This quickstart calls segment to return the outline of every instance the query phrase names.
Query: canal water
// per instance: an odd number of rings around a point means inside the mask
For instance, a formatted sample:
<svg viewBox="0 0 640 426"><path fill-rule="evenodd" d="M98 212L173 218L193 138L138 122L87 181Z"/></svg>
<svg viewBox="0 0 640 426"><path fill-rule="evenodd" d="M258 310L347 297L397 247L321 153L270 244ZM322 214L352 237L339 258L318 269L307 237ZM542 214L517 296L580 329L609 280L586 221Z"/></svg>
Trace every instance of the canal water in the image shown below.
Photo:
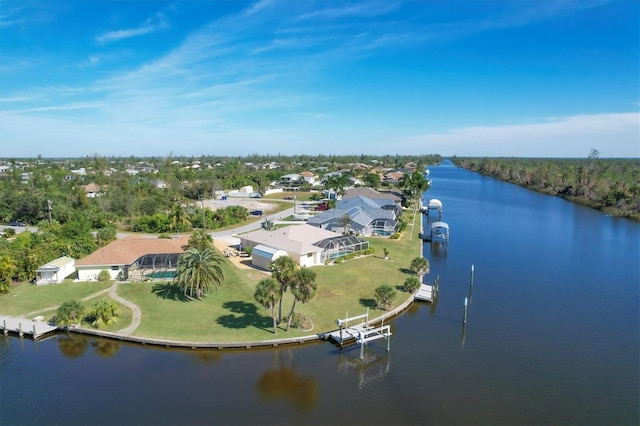
<svg viewBox="0 0 640 426"><path fill-rule="evenodd" d="M431 167L432 187L424 199L436 198L444 202L443 220L451 226L449 245L424 244L424 251L432 266L427 281L440 277L440 295L436 304L419 303L393 321L389 353L383 340L370 343L361 361L359 347L340 351L328 342L269 350L243 351L183 351L155 349L103 340L61 335L39 342L14 337L0 338L0 424L386 424L639 424L640 225L451 166ZM463 298L469 297L467 324L463 326ZM474 284L470 287L470 265L475 265Z"/></svg>

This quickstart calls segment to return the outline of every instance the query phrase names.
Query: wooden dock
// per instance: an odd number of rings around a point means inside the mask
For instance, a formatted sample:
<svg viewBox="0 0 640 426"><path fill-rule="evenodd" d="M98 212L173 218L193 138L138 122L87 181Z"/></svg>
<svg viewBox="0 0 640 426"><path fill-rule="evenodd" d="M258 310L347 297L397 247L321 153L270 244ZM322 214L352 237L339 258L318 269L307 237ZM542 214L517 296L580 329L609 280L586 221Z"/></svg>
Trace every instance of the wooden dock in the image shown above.
<svg viewBox="0 0 640 426"><path fill-rule="evenodd" d="M440 278L441 277L437 276L433 284L434 285L428 284L422 284L416 293L414 297L415 300L431 302L434 302L438 295Z"/></svg>
<svg viewBox="0 0 640 426"><path fill-rule="evenodd" d="M0 316L0 328L6 336L9 332L16 333L21 337L24 335L28 335L35 339L42 337L42 336L58 329L58 327L47 322L43 322L44 317L36 317L33 319L5 316Z"/></svg>
<svg viewBox="0 0 640 426"><path fill-rule="evenodd" d="M425 301L429 302L433 302L435 295L436 291L434 286L427 284L421 284L420 288L415 295L415 300Z"/></svg>

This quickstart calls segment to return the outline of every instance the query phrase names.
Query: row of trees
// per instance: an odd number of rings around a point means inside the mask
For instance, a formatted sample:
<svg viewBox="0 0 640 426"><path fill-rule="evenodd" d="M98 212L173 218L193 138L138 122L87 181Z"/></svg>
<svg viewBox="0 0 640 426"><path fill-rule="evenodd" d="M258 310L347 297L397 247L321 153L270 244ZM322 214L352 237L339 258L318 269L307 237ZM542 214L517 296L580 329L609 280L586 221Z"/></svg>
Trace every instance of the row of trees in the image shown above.
<svg viewBox="0 0 640 426"><path fill-rule="evenodd" d="M89 220L86 213L78 211L74 213L68 221L63 224L54 221L50 222L46 221L40 223L39 233L23 232L13 237L10 242L7 238L0 238L0 294L8 292L11 281L32 282L36 277L36 269L46 263L61 256L66 256L77 259L86 256L98 248L107 244L116 238L116 230L112 227L102 228L94 234L91 229Z"/></svg>
<svg viewBox="0 0 640 426"><path fill-rule="evenodd" d="M564 197L604 211L609 214L640 220L640 159L601 159L593 150L588 159L481 158L453 158L455 164L470 170L489 176L546 193Z"/></svg>
<svg viewBox="0 0 640 426"><path fill-rule="evenodd" d="M283 321L282 312L282 304L285 293L290 290L294 299L287 320L286 332L289 330L295 310L296 302L306 303L314 298L317 292L316 273L311 269L304 267L298 268L296 264L292 258L288 256L281 256L271 263L272 278L267 278L260 281L257 286L254 295L254 299L266 309L271 309L273 321L273 328L274 334L277 334L277 325ZM276 306L278 308L276 316Z"/></svg>

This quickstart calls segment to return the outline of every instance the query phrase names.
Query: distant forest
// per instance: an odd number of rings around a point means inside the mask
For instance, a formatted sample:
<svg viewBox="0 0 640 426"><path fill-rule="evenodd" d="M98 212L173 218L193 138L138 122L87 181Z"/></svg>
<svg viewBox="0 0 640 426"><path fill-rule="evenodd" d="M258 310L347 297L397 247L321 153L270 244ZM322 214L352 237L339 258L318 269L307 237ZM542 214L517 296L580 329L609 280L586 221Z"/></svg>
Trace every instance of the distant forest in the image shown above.
<svg viewBox="0 0 640 426"><path fill-rule="evenodd" d="M547 194L560 196L568 200L601 210L607 215L630 218L640 222L640 159L599 159L595 149L588 158L580 159L502 158L469 158L455 157L451 160L460 167Z"/></svg>

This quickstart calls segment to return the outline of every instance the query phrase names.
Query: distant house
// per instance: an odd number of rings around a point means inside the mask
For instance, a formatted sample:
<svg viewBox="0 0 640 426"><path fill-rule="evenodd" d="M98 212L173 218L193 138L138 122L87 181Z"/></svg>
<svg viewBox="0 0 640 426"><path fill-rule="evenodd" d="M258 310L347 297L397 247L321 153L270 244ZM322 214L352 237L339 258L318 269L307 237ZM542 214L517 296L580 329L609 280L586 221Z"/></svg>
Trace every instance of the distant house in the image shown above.
<svg viewBox="0 0 640 426"><path fill-rule="evenodd" d="M90 184L82 186L81 187L84 191L87 198L93 198L98 197L103 195L102 191L100 186L94 183L90 183Z"/></svg>
<svg viewBox="0 0 640 426"><path fill-rule="evenodd" d="M159 270L164 271L175 268L178 256L184 252L183 248L188 242L189 236L171 239L142 237L134 235L114 241L106 246L101 248L82 259L76 261L75 265L79 281L97 281L99 273L104 270L109 272L111 279L130 280L142 280L148 274Z"/></svg>
<svg viewBox="0 0 640 426"><path fill-rule="evenodd" d="M288 174L280 177L280 182L283 187L287 187L296 186L304 182L303 176L300 174L292 173L294 174Z"/></svg>
<svg viewBox="0 0 640 426"><path fill-rule="evenodd" d="M379 206L383 206L389 204L401 205L402 198L394 194L387 192L380 192L368 187L355 187L347 190L344 195L342 199L356 198L360 196L363 196L375 201Z"/></svg>
<svg viewBox="0 0 640 426"><path fill-rule="evenodd" d="M319 180L317 175L314 173L310 171L304 171L300 173L300 174L306 183L311 185L315 185L319 184Z"/></svg>
<svg viewBox="0 0 640 426"><path fill-rule="evenodd" d="M295 261L298 265L306 267L323 264L327 261L355 251L368 249L368 242L353 236L345 236L317 227L305 225L293 225L273 231L259 230L251 232L241 236L241 247L250 247L254 250L259 249L255 259L252 251L252 263L256 266L262 267L266 266L265 253L273 258L280 252L284 252Z"/></svg>
<svg viewBox="0 0 640 426"><path fill-rule="evenodd" d="M43 285L55 283L60 283L67 277L75 272L75 259L68 257L60 257L40 267L36 270L36 285Z"/></svg>
<svg viewBox="0 0 640 426"><path fill-rule="evenodd" d="M387 183L390 184L397 185L401 181L404 176L404 172L400 171L394 171L384 174L382 181Z"/></svg>

